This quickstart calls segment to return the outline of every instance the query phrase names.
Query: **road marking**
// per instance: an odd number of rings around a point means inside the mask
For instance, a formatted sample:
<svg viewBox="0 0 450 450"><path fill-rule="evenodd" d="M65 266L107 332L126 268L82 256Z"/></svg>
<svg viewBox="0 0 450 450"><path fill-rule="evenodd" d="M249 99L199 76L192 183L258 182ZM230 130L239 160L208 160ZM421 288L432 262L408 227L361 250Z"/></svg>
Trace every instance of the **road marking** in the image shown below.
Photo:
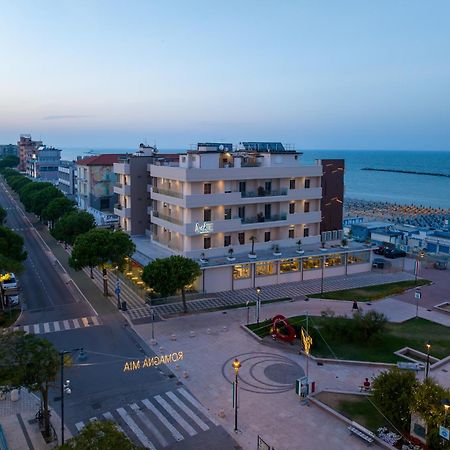
<svg viewBox="0 0 450 450"><path fill-rule="evenodd" d="M191 418L196 422L203 431L207 431L210 427L204 422L187 406L172 392L170 391L165 394L182 410Z"/></svg>
<svg viewBox="0 0 450 450"><path fill-rule="evenodd" d="M159 404L182 426L188 433L192 436L196 435L197 433L192 426L187 423L178 413L178 412L173 409L167 402L167 401L163 399L160 395L158 395L154 397Z"/></svg>
<svg viewBox="0 0 450 450"><path fill-rule="evenodd" d="M151 442L145 435L136 423L128 414L124 408L118 408L116 410L129 427L134 433L139 440L144 446L153 450L156 450L155 446Z"/></svg>
<svg viewBox="0 0 450 450"><path fill-rule="evenodd" d="M166 427L170 432L175 439L176 441L180 441L184 439L183 435L180 433L178 431L167 419L148 399L143 399L142 402Z"/></svg>
<svg viewBox="0 0 450 450"><path fill-rule="evenodd" d="M91 422L95 422L99 420L95 417L92 417L88 420Z"/></svg>
<svg viewBox="0 0 450 450"><path fill-rule="evenodd" d="M34 327L34 334L38 334L40 333L40 329L39 324L35 324Z"/></svg>
<svg viewBox="0 0 450 450"><path fill-rule="evenodd" d="M84 327L88 327L89 325L88 319L84 317L82 318L81 319L81 320L83 324Z"/></svg>
<svg viewBox="0 0 450 450"><path fill-rule="evenodd" d="M100 324L96 316L92 316L91 319L91 320L94 324L95 325L100 325Z"/></svg>
<svg viewBox="0 0 450 450"><path fill-rule="evenodd" d="M169 444L156 427L149 419L141 410L139 406L135 403L129 405L132 410L136 413L138 417L156 437L163 447L165 447Z"/></svg>
<svg viewBox="0 0 450 450"><path fill-rule="evenodd" d="M50 331L50 327L48 322L43 324L44 329L44 333L49 333Z"/></svg>
<svg viewBox="0 0 450 450"><path fill-rule="evenodd" d="M25 333L29 333L30 329L31 328L27 325L23 327L23 329Z"/></svg>
<svg viewBox="0 0 450 450"><path fill-rule="evenodd" d="M70 325L68 320L64 320L63 323L64 329L66 330L71 329Z"/></svg>
<svg viewBox="0 0 450 450"><path fill-rule="evenodd" d="M77 429L79 433L84 427L84 422L81 421L81 422L76 423L75 426Z"/></svg>
<svg viewBox="0 0 450 450"><path fill-rule="evenodd" d="M212 422L219 427L219 423L211 416L210 415L209 411L194 397L187 391L183 388L179 388L178 391L194 406L208 418Z"/></svg>
<svg viewBox="0 0 450 450"><path fill-rule="evenodd" d="M60 331L60 327L59 322L53 322L54 330L55 332L59 332Z"/></svg>
<svg viewBox="0 0 450 450"><path fill-rule="evenodd" d="M72 322L74 326L74 328L80 328L80 323L79 325L78 319L72 319Z"/></svg>
<svg viewBox="0 0 450 450"><path fill-rule="evenodd" d="M107 413L103 413L103 415L105 418L106 419L114 422L114 424L120 432L126 434L120 425L119 425L110 412L105 412Z"/></svg>

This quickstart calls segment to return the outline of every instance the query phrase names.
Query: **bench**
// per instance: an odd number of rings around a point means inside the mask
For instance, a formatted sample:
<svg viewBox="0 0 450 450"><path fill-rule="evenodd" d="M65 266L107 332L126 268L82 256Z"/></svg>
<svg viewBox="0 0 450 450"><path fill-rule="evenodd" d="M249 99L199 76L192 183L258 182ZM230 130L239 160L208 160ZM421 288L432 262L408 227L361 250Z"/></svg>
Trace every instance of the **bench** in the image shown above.
<svg viewBox="0 0 450 450"><path fill-rule="evenodd" d="M399 369L408 370L412 370L417 371L424 370L424 365L420 363L410 362L397 362L397 366Z"/></svg>
<svg viewBox="0 0 450 450"><path fill-rule="evenodd" d="M367 442L368 445L373 444L375 435L364 427L357 423L353 421L352 421L350 425L347 427L351 435L353 433L362 439Z"/></svg>

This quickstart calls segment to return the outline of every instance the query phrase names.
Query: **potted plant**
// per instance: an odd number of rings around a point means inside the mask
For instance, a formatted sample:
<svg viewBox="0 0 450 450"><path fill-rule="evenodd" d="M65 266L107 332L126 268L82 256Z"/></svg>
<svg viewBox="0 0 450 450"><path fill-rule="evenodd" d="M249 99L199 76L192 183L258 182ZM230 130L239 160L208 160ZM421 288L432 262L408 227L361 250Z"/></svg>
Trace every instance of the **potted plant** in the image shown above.
<svg viewBox="0 0 450 450"><path fill-rule="evenodd" d="M320 251L326 251L327 249L325 247L325 241L322 241L320 249Z"/></svg>
<svg viewBox="0 0 450 450"><path fill-rule="evenodd" d="M206 264L208 261L208 260L205 255L205 253L202 253L200 257L200 261L202 264Z"/></svg>
<svg viewBox="0 0 450 450"><path fill-rule="evenodd" d="M233 256L234 251L231 247L228 251L228 255L227 257L228 261L234 261L235 259L234 254Z"/></svg>
<svg viewBox="0 0 450 450"><path fill-rule="evenodd" d="M296 243L297 244L297 248L296 252L299 254L303 254L304 252L304 250L302 248L302 242L300 238Z"/></svg>
<svg viewBox="0 0 450 450"><path fill-rule="evenodd" d="M341 241L341 247L344 248L348 248L348 240L345 238L344 237Z"/></svg>
<svg viewBox="0 0 450 450"><path fill-rule="evenodd" d="M273 255L276 256L280 256L282 254L279 248L279 245L277 244L275 244L272 249L273 251Z"/></svg>
<svg viewBox="0 0 450 450"><path fill-rule="evenodd" d="M251 235L250 240L252 243L252 247L250 253L249 252L248 256L250 259L254 259L256 258L256 254L254 250L254 246L256 238L253 235L252 237Z"/></svg>

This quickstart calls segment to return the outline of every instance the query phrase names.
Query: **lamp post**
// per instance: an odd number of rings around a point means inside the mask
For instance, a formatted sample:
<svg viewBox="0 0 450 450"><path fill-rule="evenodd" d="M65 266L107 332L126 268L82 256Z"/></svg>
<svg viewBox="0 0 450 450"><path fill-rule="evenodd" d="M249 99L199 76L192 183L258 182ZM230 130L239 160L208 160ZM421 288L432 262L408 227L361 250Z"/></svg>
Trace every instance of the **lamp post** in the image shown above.
<svg viewBox="0 0 450 450"><path fill-rule="evenodd" d="M425 379L428 379L429 374L430 358L430 353L431 343L429 340L426 344L427 352L426 368L426 372Z"/></svg>
<svg viewBox="0 0 450 450"><path fill-rule="evenodd" d="M237 432L238 430L237 419L238 421L238 373L241 366L241 365L240 361L236 358L235 358L232 364L232 366L235 372L234 391L234 406L235 410L234 423L234 431Z"/></svg>
<svg viewBox="0 0 450 450"><path fill-rule="evenodd" d="M61 411L61 445L63 445L65 441L64 430L64 398L65 394L70 395L71 393L70 384L70 380L64 381L64 356L80 350L80 353L77 360L81 361L86 360L86 355L83 348L77 348L69 351L65 350L59 352L60 358L60 389Z"/></svg>
<svg viewBox="0 0 450 450"><path fill-rule="evenodd" d="M257 296L256 309L256 320L258 325L260 321L260 308L261 306L260 301L260 297L261 289L262 288L258 287L256 289Z"/></svg>
<svg viewBox="0 0 450 450"><path fill-rule="evenodd" d="M423 257L424 255L424 251L422 250L417 254L415 264L415 275L414 284L417 285L418 274L420 265L420 261Z"/></svg>
<svg viewBox="0 0 450 450"><path fill-rule="evenodd" d="M120 296L121 290L119 276L119 267L117 266L115 267L116 275L116 284L115 291L117 298L117 306L119 310L121 309Z"/></svg>
<svg viewBox="0 0 450 450"><path fill-rule="evenodd" d="M155 339L154 326L155 315L155 312L153 308L151 308L152 327L151 329L152 343Z"/></svg>
<svg viewBox="0 0 450 450"><path fill-rule="evenodd" d="M249 303L250 305L249 299L247 302L246 300L247 315L247 326L249 323Z"/></svg>
<svg viewBox="0 0 450 450"><path fill-rule="evenodd" d="M324 270L325 260L325 256L323 256L321 262L321 297L323 297L324 285Z"/></svg>
<svg viewBox="0 0 450 450"><path fill-rule="evenodd" d="M444 407L445 413L444 418L444 422L443 427L446 428L447 422L447 415L450 408L450 400L447 398L445 398L441 400L441 403ZM449 440L448 439L448 435L447 437L443 437L445 436L441 434L442 438L442 446L445 447L445 439Z"/></svg>

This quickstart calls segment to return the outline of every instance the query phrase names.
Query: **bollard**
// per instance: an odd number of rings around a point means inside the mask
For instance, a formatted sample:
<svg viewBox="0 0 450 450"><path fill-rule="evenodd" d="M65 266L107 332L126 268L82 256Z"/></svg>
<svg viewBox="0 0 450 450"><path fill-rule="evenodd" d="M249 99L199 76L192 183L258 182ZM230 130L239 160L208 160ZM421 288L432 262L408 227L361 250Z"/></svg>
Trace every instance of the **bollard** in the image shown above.
<svg viewBox="0 0 450 450"><path fill-rule="evenodd" d="M223 326L222 328L223 332L225 332L229 329L228 328L227 326Z"/></svg>
<svg viewBox="0 0 450 450"><path fill-rule="evenodd" d="M151 345L153 346L157 345L157 343L156 339L151 339L150 342Z"/></svg>
<svg viewBox="0 0 450 450"><path fill-rule="evenodd" d="M225 412L222 408L221 410L219 410L218 416L221 418L225 418Z"/></svg>
<svg viewBox="0 0 450 450"><path fill-rule="evenodd" d="M207 328L207 334L210 335L211 333L211 329L209 328Z"/></svg>
<svg viewBox="0 0 450 450"><path fill-rule="evenodd" d="M176 370L179 370L180 367L179 364L176 364L175 367Z"/></svg>
<svg viewBox="0 0 450 450"><path fill-rule="evenodd" d="M190 331L189 336L191 337L195 337L196 335L194 331Z"/></svg>
<svg viewBox="0 0 450 450"><path fill-rule="evenodd" d="M17 389L13 389L10 394L10 399L12 402L16 402L18 401L20 397L19 390Z"/></svg>
<svg viewBox="0 0 450 450"><path fill-rule="evenodd" d="M185 378L188 378L189 376L187 371L183 371L182 375L184 379Z"/></svg>
<svg viewBox="0 0 450 450"><path fill-rule="evenodd" d="M172 341L176 341L177 339L177 338L175 333L171 335L171 339Z"/></svg>
<svg viewBox="0 0 450 450"><path fill-rule="evenodd" d="M160 346L162 347L159 347L159 349L160 353L164 353L164 347Z"/></svg>

